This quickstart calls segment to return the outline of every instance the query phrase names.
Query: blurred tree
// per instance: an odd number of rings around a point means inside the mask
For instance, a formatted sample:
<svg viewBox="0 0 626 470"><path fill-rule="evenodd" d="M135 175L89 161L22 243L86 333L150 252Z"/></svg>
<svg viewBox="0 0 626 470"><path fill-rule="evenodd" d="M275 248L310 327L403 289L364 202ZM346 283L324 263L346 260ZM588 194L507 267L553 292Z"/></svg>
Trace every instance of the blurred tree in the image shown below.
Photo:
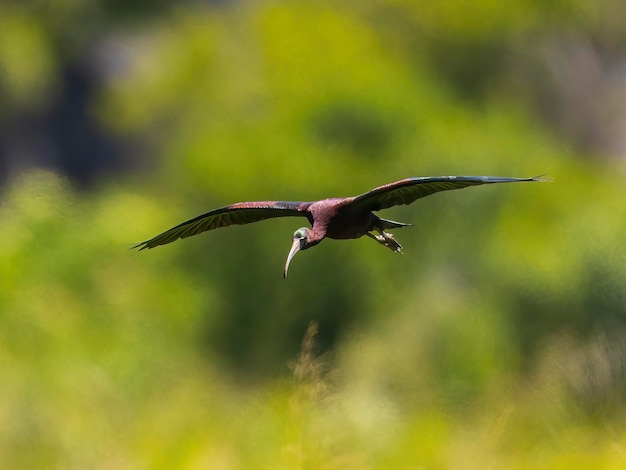
<svg viewBox="0 0 626 470"><path fill-rule="evenodd" d="M4 468L62 467L275 468L332 468L465 467L469 461L496 468L623 468L625 266L623 236L626 226L623 184L625 36L621 0L538 1L449 0L433 3L410 1L131 2L50 0L0 3L0 221L0 466ZM228 230L138 255L124 249L133 242L207 210L241 200L302 199L359 194L378 184L416 174L496 174L526 177L546 172L557 179L554 184L440 194L408 208L396 208L388 216L415 223L399 236L407 254L398 257L366 240L322 243L313 257L304 254L286 282L280 274L295 226L288 220ZM325 394L306 401L289 379L288 366L311 319L319 321L319 352L331 350ZM43 165L61 176L31 169Z"/></svg>
<svg viewBox="0 0 626 470"><path fill-rule="evenodd" d="M50 5L38 4L4 7L2 34L28 52L29 61L5 47L0 49L0 61L5 67L1 88L8 104L4 109L1 144L4 171L14 173L31 164L53 166L83 187L96 186L107 175L152 167L149 190L141 182L136 186L166 207L158 230L194 214L241 199L315 199L360 193L377 184L413 174L471 173L533 174L559 167L564 145L543 129L518 93L527 86L532 94L556 96L545 80L519 80L527 73L540 78L542 47L564 37L562 28L585 28L618 57L621 52L617 25L608 33L599 26L607 19L604 7L594 10L595 22L584 16L584 6L521 1L504 7L488 2L427 4L373 1L344 5L276 2L253 6L190 2L177 5L137 3L130 6L95 1L67 7L56 16L44 15ZM520 207L531 206L524 220L528 227L537 227L536 210L549 203L544 199L528 199L530 190L507 190L495 197L494 191L432 201L402 212L418 226L407 232L409 253L422 261L416 264L360 247L332 243L301 269L308 274L287 284L279 276L262 276L268 271L279 273L293 226L286 222L277 227L262 226L211 236L172 252L175 260L202 284L220 293L216 304L206 305L196 340L245 371L281 370L297 348L301 331L313 318L320 322L320 343L325 347L401 304L412 286L447 272L467 285L498 298L519 348L509 361L532 367L544 341L568 329L585 336L622 317L621 269L608 269L591 246L578 248L579 254L536 277L517 275L517 266L504 262L522 254L544 268L555 254L540 259L528 253L545 241L498 213L519 214ZM561 297L564 271L579 294L567 300ZM538 219L553 241L561 237L548 217ZM452 295L461 288L455 282L437 287L439 295ZM491 237L499 255L475 249ZM444 348L441 357L457 363L457 353ZM531 189L546 198L554 190ZM583 277L582 266L596 266Z"/></svg>

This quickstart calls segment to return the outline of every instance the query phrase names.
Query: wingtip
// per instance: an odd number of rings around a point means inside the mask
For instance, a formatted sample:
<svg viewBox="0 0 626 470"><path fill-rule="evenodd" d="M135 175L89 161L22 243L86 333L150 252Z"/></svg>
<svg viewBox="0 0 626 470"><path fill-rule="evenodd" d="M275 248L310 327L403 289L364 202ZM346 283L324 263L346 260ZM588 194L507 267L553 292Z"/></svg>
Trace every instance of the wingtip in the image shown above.
<svg viewBox="0 0 626 470"><path fill-rule="evenodd" d="M544 174L542 175L541 175L530 178L530 181L543 182L553 182L554 180L554 178L548 175Z"/></svg>
<svg viewBox="0 0 626 470"><path fill-rule="evenodd" d="M141 251L145 249L148 249L149 247L147 244L147 242L142 242L140 243L132 244L129 248L130 250L134 250Z"/></svg>

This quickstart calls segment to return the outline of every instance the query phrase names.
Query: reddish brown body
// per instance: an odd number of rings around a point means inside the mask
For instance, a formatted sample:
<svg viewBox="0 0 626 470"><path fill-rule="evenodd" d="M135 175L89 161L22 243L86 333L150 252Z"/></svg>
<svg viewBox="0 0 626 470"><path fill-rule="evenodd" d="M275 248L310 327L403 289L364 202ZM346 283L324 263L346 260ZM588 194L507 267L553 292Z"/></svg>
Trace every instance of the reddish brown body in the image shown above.
<svg viewBox="0 0 626 470"><path fill-rule="evenodd" d="M336 198L326 199L312 203L308 208L313 218L313 225L312 230L320 240L326 237L333 239L353 239L358 238L373 230L375 222L377 218L371 212L353 211L350 210L350 203L353 198L342 199Z"/></svg>

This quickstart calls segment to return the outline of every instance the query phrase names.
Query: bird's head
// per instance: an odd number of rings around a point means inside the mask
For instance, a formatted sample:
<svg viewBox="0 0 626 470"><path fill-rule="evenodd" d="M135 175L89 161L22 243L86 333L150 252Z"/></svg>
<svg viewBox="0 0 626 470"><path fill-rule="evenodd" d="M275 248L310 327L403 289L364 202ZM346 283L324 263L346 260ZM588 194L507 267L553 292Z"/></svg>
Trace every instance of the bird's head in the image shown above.
<svg viewBox="0 0 626 470"><path fill-rule="evenodd" d="M309 236L311 232L307 227L302 227L295 231L292 238L293 242L292 246L287 258L284 270L284 278L287 278L288 270L289 266L292 259L298 251L304 250L314 245L316 243L309 243Z"/></svg>

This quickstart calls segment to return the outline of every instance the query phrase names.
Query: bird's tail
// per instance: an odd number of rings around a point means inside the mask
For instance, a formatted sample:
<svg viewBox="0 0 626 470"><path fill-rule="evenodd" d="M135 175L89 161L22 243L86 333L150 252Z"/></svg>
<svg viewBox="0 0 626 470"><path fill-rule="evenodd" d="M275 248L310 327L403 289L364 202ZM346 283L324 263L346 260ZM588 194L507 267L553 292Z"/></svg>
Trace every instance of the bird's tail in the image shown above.
<svg viewBox="0 0 626 470"><path fill-rule="evenodd" d="M389 220L385 219L379 218L379 227L384 230L387 229L391 229L400 228L404 227L411 226L411 224L408 224Z"/></svg>

